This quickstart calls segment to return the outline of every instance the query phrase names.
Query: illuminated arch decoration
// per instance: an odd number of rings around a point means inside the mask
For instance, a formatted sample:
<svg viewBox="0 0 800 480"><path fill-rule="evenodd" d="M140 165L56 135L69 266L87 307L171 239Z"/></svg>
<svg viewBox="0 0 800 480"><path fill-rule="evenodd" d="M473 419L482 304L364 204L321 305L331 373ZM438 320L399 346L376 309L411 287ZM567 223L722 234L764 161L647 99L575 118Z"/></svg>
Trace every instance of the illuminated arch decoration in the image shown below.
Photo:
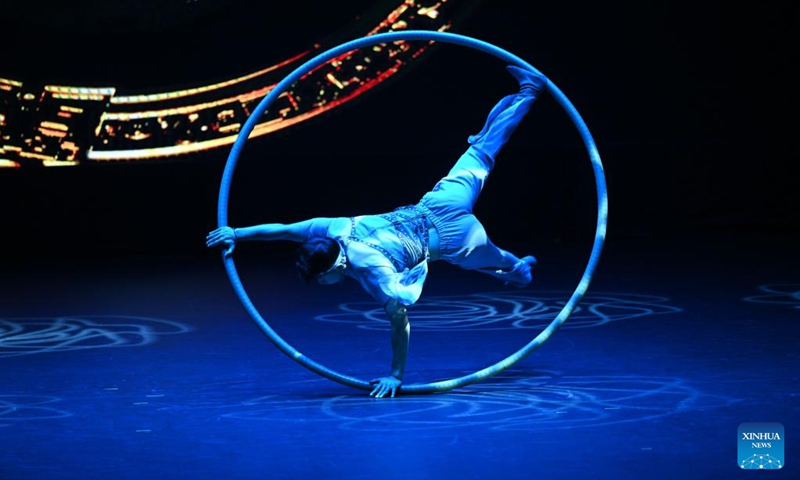
<svg viewBox="0 0 800 480"><path fill-rule="evenodd" d="M335 45L326 38L272 65L237 77L180 90L141 94L122 91L114 86L78 86L25 84L17 80L0 78L0 168L76 166L85 163L115 163L173 159L231 146L254 108L285 74L313 56ZM264 136L302 123L353 100L392 77L428 51L430 44L411 45L401 42L373 49L347 52L306 73L297 84L284 90L250 133L250 137ZM448 30L469 12L479 0L379 0L346 25L338 27L337 38L349 38L403 30Z"/></svg>
<svg viewBox="0 0 800 480"><path fill-rule="evenodd" d="M592 162L597 190L598 204L596 233L590 257L579 284L564 307L550 324L523 348L497 363L465 376L431 383L405 384L400 387L399 393L433 393L445 391L482 381L508 369L543 345L567 320L587 290L597 266L606 235L608 208L605 177L597 148L586 125L570 101L549 79L546 88L568 115L579 132ZM232 177L240 154L259 117L275 100L281 93L307 72L335 57L361 48L389 42L420 41L436 41L468 47L492 55L505 62L530 70L537 70L520 58L494 45L466 36L444 32L411 30L402 32L379 34L350 41L320 54L300 66L281 81L259 104L244 125L232 147L224 170L219 193L217 218L219 227L228 226L228 202ZM239 277L232 256L222 256L231 283L237 295L252 319L273 344L288 356L308 369L338 383L365 390L373 389L369 382L334 371L302 354L283 339L278 334L259 313L249 298Z"/></svg>

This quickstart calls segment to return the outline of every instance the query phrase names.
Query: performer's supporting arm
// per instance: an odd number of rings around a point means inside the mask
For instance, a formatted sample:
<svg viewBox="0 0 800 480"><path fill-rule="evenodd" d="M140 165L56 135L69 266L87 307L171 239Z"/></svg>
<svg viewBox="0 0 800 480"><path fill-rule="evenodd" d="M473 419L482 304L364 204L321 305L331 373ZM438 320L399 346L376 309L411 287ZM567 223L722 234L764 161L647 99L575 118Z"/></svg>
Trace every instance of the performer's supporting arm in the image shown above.
<svg viewBox="0 0 800 480"><path fill-rule="evenodd" d="M377 384L370 395L380 399L389 393L394 397L398 388L402 385L402 381L407 359L408 349L410 334L410 324L408 320L407 310L405 306L395 299L390 299L385 306L385 311L391 323L392 367L391 376L374 379L370 383Z"/></svg>

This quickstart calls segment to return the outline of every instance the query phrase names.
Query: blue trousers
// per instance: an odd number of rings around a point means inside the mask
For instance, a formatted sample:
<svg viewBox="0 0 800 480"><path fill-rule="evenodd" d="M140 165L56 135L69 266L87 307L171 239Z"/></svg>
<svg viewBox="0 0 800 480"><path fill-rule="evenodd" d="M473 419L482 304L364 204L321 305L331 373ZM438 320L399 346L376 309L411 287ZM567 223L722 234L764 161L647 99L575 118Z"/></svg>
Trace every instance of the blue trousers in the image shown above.
<svg viewBox="0 0 800 480"><path fill-rule="evenodd" d="M517 256L492 244L483 226L473 213L473 208L494 165L496 157L529 110L536 98L535 94L524 89L519 93L509 95L500 100L492 109L482 130L468 139L470 146L445 177L440 180L431 191L425 194L418 205L428 216L436 228L440 239L440 259L465 269L481 271L513 284L524 284L531 280L528 268L526 281L524 268L511 269L521 260Z"/></svg>

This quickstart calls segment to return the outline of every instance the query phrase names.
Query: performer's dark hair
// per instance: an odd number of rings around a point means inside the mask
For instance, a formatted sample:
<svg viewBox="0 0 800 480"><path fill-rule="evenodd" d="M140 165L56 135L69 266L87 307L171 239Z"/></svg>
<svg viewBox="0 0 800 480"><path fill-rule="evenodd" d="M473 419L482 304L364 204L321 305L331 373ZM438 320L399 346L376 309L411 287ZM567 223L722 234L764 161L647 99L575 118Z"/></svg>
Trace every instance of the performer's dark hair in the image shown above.
<svg viewBox="0 0 800 480"><path fill-rule="evenodd" d="M304 242L298 247L297 254L296 266L298 273L304 281L310 282L318 275L328 270L333 266L339 255L340 251L340 247L337 241L331 238L325 237L314 237Z"/></svg>

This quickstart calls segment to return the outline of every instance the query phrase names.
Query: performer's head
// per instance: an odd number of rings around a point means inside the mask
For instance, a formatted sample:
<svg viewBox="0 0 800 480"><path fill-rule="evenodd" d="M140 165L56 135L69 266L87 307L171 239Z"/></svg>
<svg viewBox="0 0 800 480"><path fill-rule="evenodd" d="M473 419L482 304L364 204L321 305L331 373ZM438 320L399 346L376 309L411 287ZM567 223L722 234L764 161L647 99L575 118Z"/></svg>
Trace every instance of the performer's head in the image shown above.
<svg viewBox="0 0 800 480"><path fill-rule="evenodd" d="M326 237L313 237L300 245L297 254L296 268L300 276L308 283L316 281L324 285L334 284L343 280L346 266L346 257L337 240Z"/></svg>

